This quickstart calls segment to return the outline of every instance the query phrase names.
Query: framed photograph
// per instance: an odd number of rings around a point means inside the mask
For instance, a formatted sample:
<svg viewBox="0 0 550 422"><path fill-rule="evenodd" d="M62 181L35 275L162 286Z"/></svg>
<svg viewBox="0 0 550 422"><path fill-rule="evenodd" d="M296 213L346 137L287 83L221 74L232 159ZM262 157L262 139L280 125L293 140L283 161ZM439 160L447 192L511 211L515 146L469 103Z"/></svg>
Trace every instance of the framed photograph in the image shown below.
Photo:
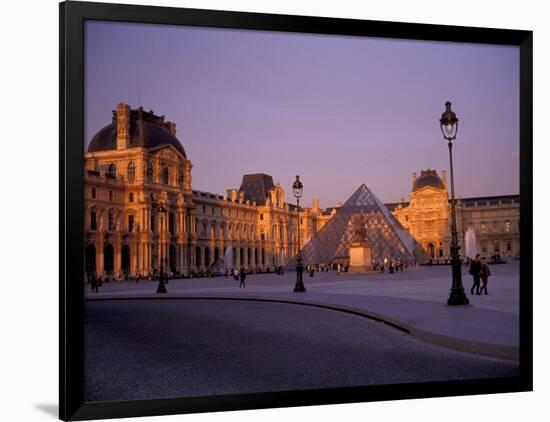
<svg viewBox="0 0 550 422"><path fill-rule="evenodd" d="M532 31L527 31L79 2L60 3L60 419L77 420L528 391L532 390Z"/></svg>

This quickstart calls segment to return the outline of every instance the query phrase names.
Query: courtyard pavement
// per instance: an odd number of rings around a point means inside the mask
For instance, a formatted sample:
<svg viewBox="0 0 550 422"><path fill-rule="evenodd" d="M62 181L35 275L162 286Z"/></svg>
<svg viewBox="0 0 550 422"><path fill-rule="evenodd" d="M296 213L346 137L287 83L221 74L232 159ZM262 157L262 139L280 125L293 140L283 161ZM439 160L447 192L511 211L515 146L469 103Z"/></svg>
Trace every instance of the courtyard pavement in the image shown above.
<svg viewBox="0 0 550 422"><path fill-rule="evenodd" d="M328 309L284 303L251 301L198 299L190 300L139 300L87 301L85 307L85 401L129 400L238 394L420 382L451 381L519 376L518 362L464 353L427 343L388 326L356 315Z"/></svg>
<svg viewBox="0 0 550 422"><path fill-rule="evenodd" d="M463 282L472 306L452 307L446 306L450 285L450 266L441 266L410 268L402 273L337 274L317 272L311 278L304 272L305 293L293 293L296 272L287 272L283 275L269 274L247 275L246 288L239 288L239 282L231 278L220 277L170 280L167 286L168 294L156 294L157 281L147 280L103 283L99 293L91 292L90 286L86 285L86 298L91 300L120 299L227 299L274 301L314 306L347 312L379 320L399 328L420 339L442 346L470 353L515 360L519 357L519 261L513 261L509 263L491 266L492 275L489 280L489 295L470 295L471 277L467 273L467 268L463 266Z"/></svg>

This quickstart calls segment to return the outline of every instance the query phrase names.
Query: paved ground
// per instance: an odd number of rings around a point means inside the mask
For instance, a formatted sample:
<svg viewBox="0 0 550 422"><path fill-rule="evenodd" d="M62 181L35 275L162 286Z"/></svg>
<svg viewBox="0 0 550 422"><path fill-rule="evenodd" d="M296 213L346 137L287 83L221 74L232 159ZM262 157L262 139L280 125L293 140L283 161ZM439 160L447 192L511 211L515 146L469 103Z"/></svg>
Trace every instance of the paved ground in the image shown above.
<svg viewBox="0 0 550 422"><path fill-rule="evenodd" d="M124 400L274 391L345 386L514 376L518 374L518 363L458 352L425 343L395 329L359 316L318 308L288 304L243 301L194 299L190 300L127 300L86 302L85 347L86 386L85 400ZM323 278L318 276L308 287L322 288ZM172 290L177 283L171 282L168 287ZM188 284L200 283L206 280L196 280ZM280 277L282 284L287 277ZM147 288L144 282L139 288Z"/></svg>
<svg viewBox="0 0 550 422"><path fill-rule="evenodd" d="M451 283L449 266L435 266L431 267L409 268L406 272L393 274L383 273L374 273L363 275L347 275L337 276L335 272L323 273L317 272L312 279L304 273L304 281L309 292L337 294L368 295L412 299L441 303L445 303L448 296ZM510 263L491 266L492 276L489 280L489 296L469 296L469 289L472 283L466 267L463 268L463 281L473 307L519 314L519 261L511 261ZM215 294L239 291L239 283L230 278L217 277L177 280L170 280L168 286L169 294L202 293L210 293ZM296 276L294 272L287 272L282 276L271 274L248 275L246 282L247 288L240 291L265 293L276 292L292 292ZM104 283L98 296L107 295L137 296L155 292L158 282L142 280L138 284L134 282ZM97 295L91 292L88 285L86 293L89 298Z"/></svg>
<svg viewBox="0 0 550 422"><path fill-rule="evenodd" d="M252 275L247 278L247 288L239 288L235 279L222 277L176 280L169 281L167 295L159 295L155 293L158 282L154 281L107 283L102 287L100 293L92 293L88 288L87 297L91 299L126 298L189 298L262 299L322 305L341 310L353 311L365 316L377 318L405 329L416 338L454 349L483 355L517 360L519 355L519 262L515 261L510 263L492 266L492 275L489 285L489 295L469 296L472 306L464 307L452 307L446 306L450 282L450 266L441 266L412 268L405 272L396 274L378 273L355 275L317 272L314 277L305 276L306 293L293 293L296 273L288 272L282 276L271 274ZM463 278L468 294L471 280L464 266Z"/></svg>

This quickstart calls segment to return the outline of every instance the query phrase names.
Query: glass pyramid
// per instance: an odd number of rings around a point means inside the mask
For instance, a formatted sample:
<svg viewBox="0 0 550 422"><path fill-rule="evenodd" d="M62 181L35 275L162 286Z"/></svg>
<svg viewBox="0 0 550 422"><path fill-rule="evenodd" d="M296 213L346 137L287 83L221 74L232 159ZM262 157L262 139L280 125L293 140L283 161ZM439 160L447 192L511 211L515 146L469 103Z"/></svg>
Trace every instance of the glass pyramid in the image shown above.
<svg viewBox="0 0 550 422"><path fill-rule="evenodd" d="M345 263L349 258L349 248L353 241L363 240L372 247L371 254L373 260L383 261L385 259L401 259L411 264L422 258L423 249L406 231L397 220L366 186L362 184L343 205L339 210L307 244L302 248L302 257L303 265L314 264L322 264ZM297 265L294 257L289 263L287 267L293 269Z"/></svg>

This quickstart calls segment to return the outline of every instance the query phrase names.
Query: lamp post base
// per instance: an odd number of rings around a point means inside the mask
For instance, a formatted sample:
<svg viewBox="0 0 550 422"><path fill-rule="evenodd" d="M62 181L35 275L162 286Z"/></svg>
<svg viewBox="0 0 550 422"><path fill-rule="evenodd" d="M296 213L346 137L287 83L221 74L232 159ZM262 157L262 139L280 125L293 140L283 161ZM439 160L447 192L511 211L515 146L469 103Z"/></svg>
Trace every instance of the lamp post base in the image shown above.
<svg viewBox="0 0 550 422"><path fill-rule="evenodd" d="M296 286L294 288L294 292L306 292L306 290L304 285L303 283L301 284L296 284Z"/></svg>
<svg viewBox="0 0 550 422"><path fill-rule="evenodd" d="M306 290L305 286L303 282L303 269L301 265L299 265L296 270L297 272L297 278L296 283L294 288L294 292L306 292Z"/></svg>
<svg viewBox="0 0 550 422"><path fill-rule="evenodd" d="M156 293L167 293L167 290L165 286L163 274L162 276L162 272L159 278L159 284Z"/></svg>
<svg viewBox="0 0 550 422"><path fill-rule="evenodd" d="M463 288L452 288L451 291L449 298L447 301L447 305L453 306L464 305L469 305L469 300L467 297Z"/></svg>

